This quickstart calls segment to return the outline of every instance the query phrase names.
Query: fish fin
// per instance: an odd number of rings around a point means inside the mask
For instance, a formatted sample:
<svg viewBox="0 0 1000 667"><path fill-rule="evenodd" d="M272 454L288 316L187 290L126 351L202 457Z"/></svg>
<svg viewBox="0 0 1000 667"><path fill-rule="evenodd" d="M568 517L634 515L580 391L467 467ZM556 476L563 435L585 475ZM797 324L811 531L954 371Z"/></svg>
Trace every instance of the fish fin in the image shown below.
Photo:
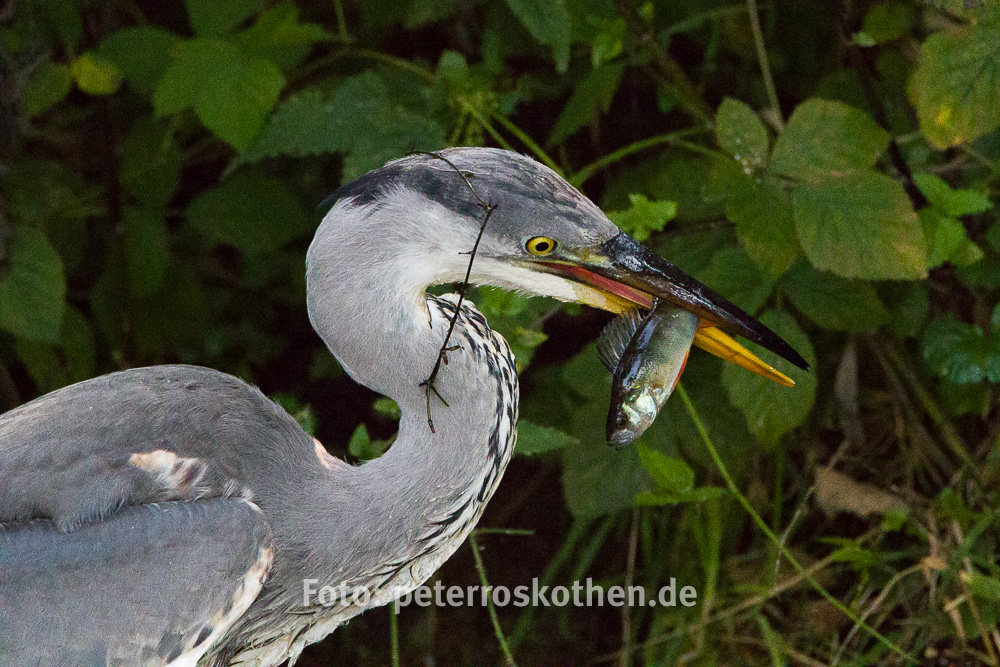
<svg viewBox="0 0 1000 667"><path fill-rule="evenodd" d="M643 319L638 308L629 308L624 311L607 325L597 340L597 352L601 361L609 371L614 372L624 351Z"/></svg>

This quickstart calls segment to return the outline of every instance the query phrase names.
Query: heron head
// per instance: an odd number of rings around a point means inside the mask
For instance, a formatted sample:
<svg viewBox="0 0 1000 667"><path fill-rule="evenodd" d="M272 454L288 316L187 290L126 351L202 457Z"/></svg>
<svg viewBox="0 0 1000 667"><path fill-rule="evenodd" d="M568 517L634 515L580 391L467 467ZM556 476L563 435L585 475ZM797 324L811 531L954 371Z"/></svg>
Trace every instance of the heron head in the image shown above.
<svg viewBox="0 0 1000 667"><path fill-rule="evenodd" d="M655 299L665 299L692 312L701 319L695 343L714 354L786 385L792 382L735 341L729 334L742 335L805 369L808 364L786 342L745 312L651 251L617 227L595 204L548 167L515 152L488 148L450 148L435 155L419 154L396 160L338 190L335 199L351 198L353 205L407 206L410 219L421 217L417 243L423 243L423 257L435 275L431 282L449 282L464 279L468 259L486 214L484 203L493 208L482 234L470 274L471 282L582 303L616 313L634 305L649 308Z"/></svg>

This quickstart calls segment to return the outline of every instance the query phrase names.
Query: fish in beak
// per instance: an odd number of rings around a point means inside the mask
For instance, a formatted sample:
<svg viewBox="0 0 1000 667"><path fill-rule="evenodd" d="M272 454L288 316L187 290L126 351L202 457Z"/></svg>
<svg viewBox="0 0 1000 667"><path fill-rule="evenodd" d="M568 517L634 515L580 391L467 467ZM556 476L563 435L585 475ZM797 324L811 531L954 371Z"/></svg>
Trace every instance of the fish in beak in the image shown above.
<svg viewBox="0 0 1000 667"><path fill-rule="evenodd" d="M588 288L581 295L581 301L618 314L635 305L649 310L657 300L664 300L695 314L700 319L694 341L695 345L725 360L786 386L795 386L790 378L761 360L731 337L738 335L771 351L798 367L808 371L809 366L805 359L780 337L753 317L708 287L681 271L673 264L655 254L626 233L622 232L611 239L572 258L547 258L537 263L541 269L570 279Z"/></svg>

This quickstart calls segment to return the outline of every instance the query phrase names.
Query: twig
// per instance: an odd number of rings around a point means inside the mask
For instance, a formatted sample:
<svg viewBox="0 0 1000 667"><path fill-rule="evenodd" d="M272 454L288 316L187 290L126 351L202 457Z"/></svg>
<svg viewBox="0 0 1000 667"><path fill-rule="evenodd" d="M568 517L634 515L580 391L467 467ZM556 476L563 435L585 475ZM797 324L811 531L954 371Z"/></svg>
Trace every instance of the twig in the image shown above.
<svg viewBox="0 0 1000 667"><path fill-rule="evenodd" d="M470 175L462 171L452 162L438 153L428 152L423 154L442 160L455 170L464 181L478 201L481 208L486 212L472 249L469 253L470 257L465 276L459 288L459 297L446 334L430 374L420 385L425 387L426 408L428 425L432 433L436 433L431 414L430 399L431 393L437 396L447 408L447 403L437 390L434 384L442 364L446 361L446 355L449 350L448 344L457 322L465 296L468 290L472 267L476 254L487 224L496 206L485 201L476 191L471 181Z"/></svg>
<svg viewBox="0 0 1000 667"><path fill-rule="evenodd" d="M957 430L921 383L914 372L902 359L894 347L874 339L869 339L877 353L883 353L907 383L923 409L937 427L942 438L952 452L963 462L964 466L981 491L986 487L986 483L981 475L976 462L970 454Z"/></svg>
<svg viewBox="0 0 1000 667"><path fill-rule="evenodd" d="M776 546L789 563L824 599L886 647L904 658L913 662L914 658L876 630L857 618L855 614L821 585L815 578L808 574L806 570L783 544L756 511L745 496L740 492L710 437L683 385L679 383L676 388L676 392L681 398L706 448L730 491L758 527Z"/></svg>
<svg viewBox="0 0 1000 667"><path fill-rule="evenodd" d="M544 571L539 582L540 587L549 585L569 558L579 541L585 536L593 521L589 519L577 519L571 527L567 536L559 550ZM509 643L512 648L516 649L528 634L532 627L532 621L536 610L536 606L528 605L523 611L515 624Z"/></svg>
<svg viewBox="0 0 1000 667"><path fill-rule="evenodd" d="M526 529L515 529L493 528L477 528L473 531L477 534L487 535L494 534L513 536L532 536L536 533L534 530Z"/></svg>
<svg viewBox="0 0 1000 667"><path fill-rule="evenodd" d="M868 607L859 617L859 621L864 621L883 603L890 592L900 581L910 574L917 572L922 572L923 569L920 563L896 573L888 582ZM860 627L858 624L855 624L848 633L830 664L830 667L835 667L840 661L843 653Z"/></svg>
<svg viewBox="0 0 1000 667"><path fill-rule="evenodd" d="M462 97L457 99L462 108L474 118L501 147L510 150L514 150L513 146L493 127L488 118L481 113L479 109Z"/></svg>
<svg viewBox="0 0 1000 667"><path fill-rule="evenodd" d="M764 38L760 22L758 6L756 0L747 0L748 15L757 57L762 74L765 90L774 115L773 121L779 132L784 129L784 121L764 43Z"/></svg>
<svg viewBox="0 0 1000 667"><path fill-rule="evenodd" d="M393 600L390 606L390 640L391 662L391 667L400 667L401 662L400 657L398 619L399 609L397 600Z"/></svg>
<svg viewBox="0 0 1000 667"><path fill-rule="evenodd" d="M713 112L680 66L661 45L647 24L629 0L615 0L614 4L619 15L623 17L629 29L636 37L639 43L647 52L656 64L678 96L681 106L699 120L710 125L714 116Z"/></svg>
<svg viewBox="0 0 1000 667"><path fill-rule="evenodd" d="M722 621L759 606L806 581L808 576L813 576L833 563L837 557L837 553L831 553L824 558L814 563L806 569L804 574L795 574L776 584L767 591L744 600L736 604L721 610L710 617L682 627L671 632L648 639L638 646L645 648L651 647L694 632L701 632L710 625ZM860 544L867 542L877 531L874 528L855 540ZM617 652L600 657L606 662L616 657Z"/></svg>
<svg viewBox="0 0 1000 667"><path fill-rule="evenodd" d="M469 540L472 551L476 569L478 573L481 584L486 592L488 610L495 634L505 658L506 664L510 667L516 667L512 652L503 633L491 594L491 587L488 581L484 565L474 531L469 536Z"/></svg>
<svg viewBox="0 0 1000 667"><path fill-rule="evenodd" d="M563 175L562 171L555 161L524 131L505 116L495 110L491 110L490 115L513 134L533 152L539 160L559 174Z"/></svg>
<svg viewBox="0 0 1000 667"><path fill-rule="evenodd" d="M349 43L353 41L347 29L345 13L343 7L342 0L334 0L334 8L336 17L338 32L342 42Z"/></svg>
<svg viewBox="0 0 1000 667"><path fill-rule="evenodd" d="M675 143L679 140L698 133L705 132L707 128L689 128L687 129L639 140L610 153L578 170L569 180L572 185L578 188L600 170L633 154L658 145Z"/></svg>
<svg viewBox="0 0 1000 667"><path fill-rule="evenodd" d="M631 523L628 547L625 586L625 590L629 591L633 585L634 579L639 527L640 507L635 507L632 511ZM622 648L618 667L627 667L631 664L632 646L631 615L631 607L628 603L622 606Z"/></svg>

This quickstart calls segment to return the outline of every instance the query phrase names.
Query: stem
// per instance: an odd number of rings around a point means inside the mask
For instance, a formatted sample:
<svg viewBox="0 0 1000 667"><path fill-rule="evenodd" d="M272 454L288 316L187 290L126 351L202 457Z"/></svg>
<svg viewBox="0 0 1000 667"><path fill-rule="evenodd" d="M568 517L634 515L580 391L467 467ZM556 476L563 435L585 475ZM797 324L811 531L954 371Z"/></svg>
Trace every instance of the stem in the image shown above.
<svg viewBox="0 0 1000 667"><path fill-rule="evenodd" d="M760 529L776 546L795 571L800 575L826 600L853 622L886 647L910 662L914 663L915 659L876 630L867 625L840 601L831 594L812 576L807 571L781 542L763 519L754 509L747 498L740 492L710 437L683 385L679 383L676 388L702 440L729 490Z"/></svg>
<svg viewBox="0 0 1000 667"><path fill-rule="evenodd" d="M578 519L572 525L565 541L540 578L540 586L550 585L555 576L567 561L578 543L586 534L592 524L592 520ZM517 621L509 642L510 646L516 649L528 634L532 627L532 622L536 607L527 605Z"/></svg>
<svg viewBox="0 0 1000 667"><path fill-rule="evenodd" d="M640 507L634 507L632 513L627 559L625 586L626 591L630 590L634 581L636 554L638 541ZM631 606L625 603L622 607L622 649L619 662L619 667L627 667L631 664L632 646L631 613Z"/></svg>
<svg viewBox="0 0 1000 667"><path fill-rule="evenodd" d="M488 534L510 535L523 536L532 536L536 533L534 530L526 529L515 529L493 528L478 528L473 531L477 534L487 535Z"/></svg>
<svg viewBox="0 0 1000 667"><path fill-rule="evenodd" d="M478 573L481 584L486 591L486 595L488 610L495 634L505 658L506 664L510 667L516 667L512 652L503 633L493 601L490 587L476 537L475 532L469 534L469 541L472 551L476 569Z"/></svg>
<svg viewBox="0 0 1000 667"><path fill-rule="evenodd" d="M497 121L513 134L533 152L540 161L557 173L562 176L563 172L550 156L524 131L502 114L494 110L490 112L493 119Z"/></svg>
<svg viewBox="0 0 1000 667"><path fill-rule="evenodd" d="M672 144L683 138L707 131L703 128L689 128L640 140L610 153L577 171L569 180L572 185L578 188L600 170L633 154L661 144Z"/></svg>
<svg viewBox="0 0 1000 667"><path fill-rule="evenodd" d="M629 29L635 36L639 44L644 48L677 94L680 105L698 120L708 125L712 124L713 112L681 67L662 46L648 25L629 0L615 0L614 4L617 12L623 17Z"/></svg>
<svg viewBox="0 0 1000 667"><path fill-rule="evenodd" d="M475 118L480 124L500 146L508 150L514 150L511 144L505 140L492 125L486 117L473 105L463 98L459 98L459 102L465 111Z"/></svg>
<svg viewBox="0 0 1000 667"><path fill-rule="evenodd" d="M390 609L390 637L391 667L400 667L401 663L400 659L399 640L398 617L399 611L398 602L394 600L391 604Z"/></svg>
<svg viewBox="0 0 1000 667"><path fill-rule="evenodd" d="M334 0L334 8L336 17L338 32L341 39L344 43L348 43L352 40L347 30L345 13L343 7L342 0Z"/></svg>
<svg viewBox="0 0 1000 667"><path fill-rule="evenodd" d="M756 0L747 0L748 13L757 57L761 70L767 96L773 111L775 123L779 132L784 128L783 118L773 79L769 62L764 43L764 39L759 16L758 6Z"/></svg>

